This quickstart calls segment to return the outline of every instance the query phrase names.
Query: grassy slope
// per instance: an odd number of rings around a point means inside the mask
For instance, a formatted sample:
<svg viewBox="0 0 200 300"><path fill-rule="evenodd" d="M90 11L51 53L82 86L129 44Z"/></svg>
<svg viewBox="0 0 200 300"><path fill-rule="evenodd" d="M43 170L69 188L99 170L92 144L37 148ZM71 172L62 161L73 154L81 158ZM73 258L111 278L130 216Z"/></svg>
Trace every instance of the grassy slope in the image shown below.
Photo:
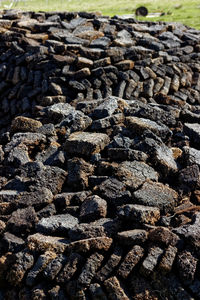
<svg viewBox="0 0 200 300"><path fill-rule="evenodd" d="M143 0L145 1L137 0L114 0L110 1L106 0L21 0L14 8L20 8L24 10L34 10L38 11L40 10L57 11L61 10L72 11L89 11L87 12L96 11L101 11L103 15L108 15L110 16L128 14L133 14L136 8L140 6L147 6L149 13L160 12L171 13L161 17L147 18L143 18L144 20L161 21L180 22L192 27L200 29L200 0L176 0L178 1L170 0ZM177 9L175 7L178 3L182 6ZM10 3L3 0L2 4Z"/></svg>

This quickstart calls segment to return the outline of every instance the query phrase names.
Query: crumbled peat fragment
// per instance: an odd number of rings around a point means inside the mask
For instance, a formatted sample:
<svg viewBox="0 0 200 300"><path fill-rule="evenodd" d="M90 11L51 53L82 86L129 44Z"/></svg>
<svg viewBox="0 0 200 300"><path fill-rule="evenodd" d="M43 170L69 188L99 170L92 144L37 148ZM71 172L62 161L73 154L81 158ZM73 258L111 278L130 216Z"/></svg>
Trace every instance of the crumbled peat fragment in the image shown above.
<svg viewBox="0 0 200 300"><path fill-rule="evenodd" d="M13 9L2 11L0 15L0 222L0 300L23 299L96 300L189 299L200 299L199 261L200 247L200 106L200 31L181 24L141 21L117 16L110 18L97 13L77 12L25 12Z"/></svg>

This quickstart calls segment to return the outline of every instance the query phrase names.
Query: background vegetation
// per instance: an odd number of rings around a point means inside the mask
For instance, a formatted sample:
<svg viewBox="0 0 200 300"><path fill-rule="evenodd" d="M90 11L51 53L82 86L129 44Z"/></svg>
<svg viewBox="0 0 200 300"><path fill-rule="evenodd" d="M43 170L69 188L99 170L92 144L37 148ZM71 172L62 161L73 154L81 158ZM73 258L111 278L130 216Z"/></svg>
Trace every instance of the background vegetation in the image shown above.
<svg viewBox="0 0 200 300"><path fill-rule="evenodd" d="M81 11L94 12L98 11L105 15L113 16L118 15L134 14L137 7L142 6L146 6L149 12L148 17L140 18L141 20L164 21L176 22L180 22L189 26L194 27L200 29L200 0L154 0L114 0L110 1L106 0L20 0L15 4L14 2L11 7L12 1L17 1L17 0L0 0L0 4L2 9L9 8L19 8L24 10L47 11L59 11L63 10L68 11ZM165 14L158 17L154 15L152 18L152 15L161 12Z"/></svg>

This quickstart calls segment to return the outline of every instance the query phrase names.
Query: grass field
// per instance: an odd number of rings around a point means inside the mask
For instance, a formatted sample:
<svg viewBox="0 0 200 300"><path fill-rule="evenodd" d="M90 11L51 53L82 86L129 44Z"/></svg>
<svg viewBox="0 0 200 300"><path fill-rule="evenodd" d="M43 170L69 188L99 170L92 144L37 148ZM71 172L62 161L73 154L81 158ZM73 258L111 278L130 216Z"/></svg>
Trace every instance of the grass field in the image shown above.
<svg viewBox="0 0 200 300"><path fill-rule="evenodd" d="M143 0L145 1L137 0L114 0L110 1L106 0L18 0L18 3L12 5L12 8L19 8L24 10L47 11L84 11L91 12L100 11L104 15L114 16L115 15L134 14L136 7L143 6L147 7L150 14L161 12L165 13L165 15L160 17L152 17L148 16L144 18L140 18L140 20L165 21L176 22L180 22L189 26L200 29L200 0L161 0ZM8 7L12 0L8 1L4 0L0 0L1 8L5 8Z"/></svg>

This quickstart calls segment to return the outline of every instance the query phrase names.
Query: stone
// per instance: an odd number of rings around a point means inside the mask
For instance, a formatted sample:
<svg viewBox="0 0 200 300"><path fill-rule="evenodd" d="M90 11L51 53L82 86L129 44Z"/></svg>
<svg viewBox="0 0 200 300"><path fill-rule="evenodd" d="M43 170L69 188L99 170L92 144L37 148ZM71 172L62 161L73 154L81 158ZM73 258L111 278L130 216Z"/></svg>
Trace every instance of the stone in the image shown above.
<svg viewBox="0 0 200 300"><path fill-rule="evenodd" d="M181 185L185 185L191 189L194 189L199 186L200 182L200 175L199 166L195 164L190 166L189 166L183 169L179 172L179 178L178 178Z"/></svg>
<svg viewBox="0 0 200 300"><path fill-rule="evenodd" d="M146 277L150 275L152 273L159 262L163 254L163 250L160 248L155 246L151 248L150 249L147 256L142 263L141 267L140 268L140 274L141 274Z"/></svg>
<svg viewBox="0 0 200 300"><path fill-rule="evenodd" d="M137 245L135 245L127 254L123 260L122 261L119 267L117 272L119 276L120 276L125 279L129 276L130 273L139 262L142 258L144 255L144 249L141 247Z"/></svg>
<svg viewBox="0 0 200 300"><path fill-rule="evenodd" d="M80 208L80 217L81 221L93 221L100 218L105 218L107 213L107 202L103 199L96 195L95 195L87 198L83 203Z"/></svg>
<svg viewBox="0 0 200 300"><path fill-rule="evenodd" d="M172 189L165 185L160 183L147 182L143 184L142 188L138 190L133 193L134 197L134 198L137 202L139 204L156 207L160 209L161 213L166 213L172 211L177 203L178 197L177 193Z"/></svg>
<svg viewBox="0 0 200 300"><path fill-rule="evenodd" d="M12 133L21 132L36 132L38 128L40 128L42 125L43 124L39 121L29 118L21 116L18 116L12 121L11 128Z"/></svg>
<svg viewBox="0 0 200 300"><path fill-rule="evenodd" d="M131 230L124 231L122 232L118 232L117 234L117 238L120 244L122 245L131 246L135 244L143 244L148 238L148 234L146 230L140 229L133 229Z"/></svg>
<svg viewBox="0 0 200 300"><path fill-rule="evenodd" d="M147 206L143 205L133 204L127 204L118 208L118 216L123 219L133 221L137 223L138 222L142 224L147 224L154 225L160 218L160 211L158 207Z"/></svg>
<svg viewBox="0 0 200 300"><path fill-rule="evenodd" d="M45 143L46 142L46 138L45 135L38 133L24 132L26 133L15 133L12 137L11 141L7 144L4 150L6 153L12 151L16 146L17 148L20 144L22 148L24 145L30 148L32 147L41 145Z"/></svg>
<svg viewBox="0 0 200 300"><path fill-rule="evenodd" d="M61 215L57 215L51 216L47 218L43 218L37 223L36 228L37 232L44 234L51 235L57 235L66 236L66 235L70 229L74 227L77 223L78 225L78 219L69 214L63 214Z"/></svg>
<svg viewBox="0 0 200 300"><path fill-rule="evenodd" d="M172 232L167 228L159 226L154 229L150 230L149 235L149 240L154 241L152 242L157 242L169 246L167 245L177 246L180 241L180 239L177 235Z"/></svg>
<svg viewBox="0 0 200 300"><path fill-rule="evenodd" d="M67 153L72 154L78 154L88 156L93 154L98 153L105 148L105 147L109 142L110 141L108 135L101 133L80 132L74 132L76 133L72 133L66 141L64 145L64 149Z"/></svg>
<svg viewBox="0 0 200 300"><path fill-rule="evenodd" d="M111 42L111 40L107 37L101 37L99 38L98 38L94 40L90 43L90 47L99 48L103 48L101 49L108 48Z"/></svg>
<svg viewBox="0 0 200 300"><path fill-rule="evenodd" d="M119 280L114 276L115 277L110 277L110 278L104 281L104 286L108 294L109 299L114 300L121 300L119 299L127 300L129 299L127 295L125 293L120 284Z"/></svg>

